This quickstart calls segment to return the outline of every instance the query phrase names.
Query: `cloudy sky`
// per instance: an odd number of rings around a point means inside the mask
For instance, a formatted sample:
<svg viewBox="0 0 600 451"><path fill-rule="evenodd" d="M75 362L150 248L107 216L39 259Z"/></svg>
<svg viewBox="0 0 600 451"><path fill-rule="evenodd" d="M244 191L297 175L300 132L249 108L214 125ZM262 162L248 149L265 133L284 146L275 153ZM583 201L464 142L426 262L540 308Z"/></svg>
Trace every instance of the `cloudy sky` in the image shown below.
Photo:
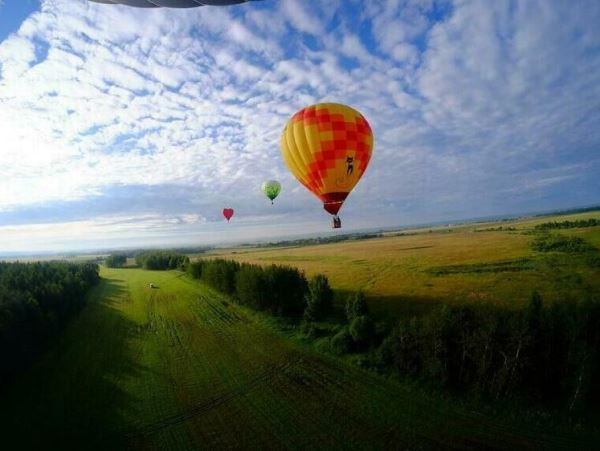
<svg viewBox="0 0 600 451"><path fill-rule="evenodd" d="M445 0L266 0L237 6L147 10L90 3L84 0L0 0L0 252L153 245L199 244L305 233L331 233L328 217L317 199L294 180L280 156L279 136L287 119L297 110L314 102L331 101L351 104L368 118L376 138L371 165L340 213L346 230L600 204L600 3L596 0L451 1ZM283 190L274 207L260 194L261 181L272 178L282 181ZM221 209L230 206L237 211L231 224L223 223Z"/></svg>

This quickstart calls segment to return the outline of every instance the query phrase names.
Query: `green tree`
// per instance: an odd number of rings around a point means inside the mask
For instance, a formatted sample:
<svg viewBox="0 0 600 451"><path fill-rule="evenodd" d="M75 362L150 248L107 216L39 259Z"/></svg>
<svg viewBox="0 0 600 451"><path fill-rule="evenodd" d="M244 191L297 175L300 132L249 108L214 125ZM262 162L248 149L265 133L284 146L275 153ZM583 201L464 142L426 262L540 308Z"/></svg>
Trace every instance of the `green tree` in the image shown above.
<svg viewBox="0 0 600 451"><path fill-rule="evenodd" d="M268 289L262 267L246 264L242 264L241 268L236 274L235 284L236 286L236 295L240 303L256 309L263 310L267 308L268 298Z"/></svg>
<svg viewBox="0 0 600 451"><path fill-rule="evenodd" d="M358 348L367 348L373 343L375 336L375 329L373 321L367 316L358 316L351 321L349 328L349 332L353 340L356 344Z"/></svg>
<svg viewBox="0 0 600 451"><path fill-rule="evenodd" d="M127 258L127 256L123 254L111 254L106 258L105 263L107 267L112 268L117 268L122 267L126 264Z"/></svg>
<svg viewBox="0 0 600 451"><path fill-rule="evenodd" d="M309 321L316 321L321 319L331 311L333 296L333 292L329 284L327 277L318 273L316 276L312 277L308 283L308 291L305 298L306 300L306 308L304 314L305 319Z"/></svg>
<svg viewBox="0 0 600 451"><path fill-rule="evenodd" d="M369 313L365 295L362 291L359 291L348 297L345 308L346 316L348 321L352 321L355 317L367 315Z"/></svg>
<svg viewBox="0 0 600 451"><path fill-rule="evenodd" d="M189 264L186 269L188 273L192 278L196 279L200 279L202 277L202 273L203 261L199 260Z"/></svg>
<svg viewBox="0 0 600 451"><path fill-rule="evenodd" d="M331 338L330 345L331 349L335 354L340 355L350 352L352 348L353 342L352 338L348 331L344 328Z"/></svg>

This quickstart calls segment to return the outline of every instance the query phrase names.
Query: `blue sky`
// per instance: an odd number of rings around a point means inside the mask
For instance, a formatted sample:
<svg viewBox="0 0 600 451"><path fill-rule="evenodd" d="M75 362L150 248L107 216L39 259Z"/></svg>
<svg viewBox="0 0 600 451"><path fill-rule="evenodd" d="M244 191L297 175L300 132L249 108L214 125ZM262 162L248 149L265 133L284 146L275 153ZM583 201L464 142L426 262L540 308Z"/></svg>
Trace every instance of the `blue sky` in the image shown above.
<svg viewBox="0 0 600 451"><path fill-rule="evenodd" d="M326 100L350 104L365 115L375 132L375 147L370 167L340 213L346 230L600 204L600 2L593 0L456 1L446 0L266 0L237 6L146 10L90 3L83 0L0 0L0 252L80 249L101 247L195 245L305 233L331 233L328 217L317 200L292 178L280 156L279 136L287 119L299 108ZM261 181L274 178L282 181L283 191L273 207L260 192ZM228 205L237 211L231 224L224 223L220 211Z"/></svg>

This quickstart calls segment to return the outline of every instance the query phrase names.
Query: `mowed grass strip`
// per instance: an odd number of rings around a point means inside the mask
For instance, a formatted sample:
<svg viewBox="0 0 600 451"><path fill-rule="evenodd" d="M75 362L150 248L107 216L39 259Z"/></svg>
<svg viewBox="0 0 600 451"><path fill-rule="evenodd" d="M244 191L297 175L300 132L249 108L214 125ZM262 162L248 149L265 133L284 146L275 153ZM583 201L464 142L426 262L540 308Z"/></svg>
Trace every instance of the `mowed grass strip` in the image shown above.
<svg viewBox="0 0 600 451"><path fill-rule="evenodd" d="M112 449L185 450L214 448L296 449L485 448L515 449L552 448L573 449L581 445L570 437L547 436L526 425L508 425L430 397L295 345L220 295L177 272L153 272L134 269L102 270L103 281L91 294L89 304L69 328L63 339L21 380L1 400L2 437L9 449ZM151 282L160 288L148 288Z"/></svg>

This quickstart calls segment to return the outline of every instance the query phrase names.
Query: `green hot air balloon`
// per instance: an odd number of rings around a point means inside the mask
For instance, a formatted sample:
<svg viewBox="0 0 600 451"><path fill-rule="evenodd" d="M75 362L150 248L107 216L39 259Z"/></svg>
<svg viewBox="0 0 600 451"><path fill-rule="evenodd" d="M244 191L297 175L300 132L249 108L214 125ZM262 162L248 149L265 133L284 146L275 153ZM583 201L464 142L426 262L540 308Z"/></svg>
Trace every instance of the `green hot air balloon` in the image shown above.
<svg viewBox="0 0 600 451"><path fill-rule="evenodd" d="M270 199L272 204L274 199L278 196L281 191L281 185L278 181L270 180L263 183L261 188L264 194Z"/></svg>

